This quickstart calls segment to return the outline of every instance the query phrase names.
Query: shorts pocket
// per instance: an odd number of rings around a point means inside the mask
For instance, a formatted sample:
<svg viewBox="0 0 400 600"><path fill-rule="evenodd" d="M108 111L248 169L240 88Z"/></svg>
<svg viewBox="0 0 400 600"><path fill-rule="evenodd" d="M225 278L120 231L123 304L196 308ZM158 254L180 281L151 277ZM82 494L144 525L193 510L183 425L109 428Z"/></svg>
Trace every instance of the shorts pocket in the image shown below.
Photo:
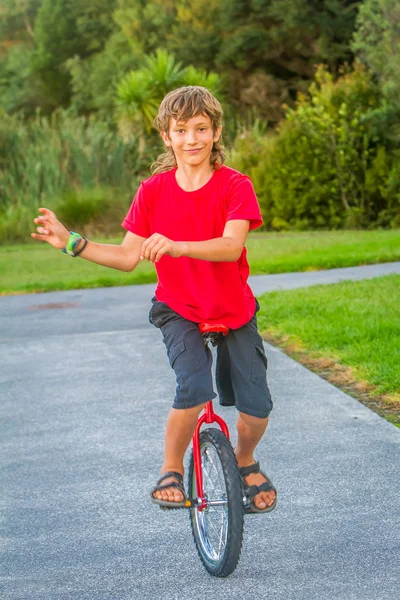
<svg viewBox="0 0 400 600"><path fill-rule="evenodd" d="M170 348L168 356L171 367L174 367L174 364L177 358L185 349L185 344L183 340L181 340L175 344Z"/></svg>
<svg viewBox="0 0 400 600"><path fill-rule="evenodd" d="M252 382L256 383L266 379L266 373L268 361L266 356L263 350L257 346L256 346L253 353L252 376Z"/></svg>
<svg viewBox="0 0 400 600"><path fill-rule="evenodd" d="M168 353L169 361L171 366L174 370L179 381L182 380L192 373L196 372L200 367L199 362L194 354L186 344L183 339L171 346Z"/></svg>

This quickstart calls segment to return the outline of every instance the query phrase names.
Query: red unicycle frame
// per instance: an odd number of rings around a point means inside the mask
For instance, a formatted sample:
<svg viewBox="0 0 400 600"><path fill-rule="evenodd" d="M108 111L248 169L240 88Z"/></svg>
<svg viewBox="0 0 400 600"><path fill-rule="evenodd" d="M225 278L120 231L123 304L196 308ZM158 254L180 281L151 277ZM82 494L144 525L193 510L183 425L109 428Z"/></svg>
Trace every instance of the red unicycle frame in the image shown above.
<svg viewBox="0 0 400 600"><path fill-rule="evenodd" d="M203 423L210 424L216 422L219 426L224 434L229 440L229 431L226 422L218 415L214 412L212 402L210 400L206 405L202 414L199 418L192 440L194 463L198 496L197 501L197 510L203 510L207 505L204 497L203 484L202 464L201 460L200 439L200 430Z"/></svg>
<svg viewBox="0 0 400 600"><path fill-rule="evenodd" d="M230 440L229 430L227 425L223 418L217 415L214 411L211 399L205 406L203 412L200 416L194 433L192 439L193 455L195 472L197 489L198 496L197 501L197 509L201 511L205 509L207 505L204 495L200 440L200 431L201 427L204 423L209 424L216 422L226 437ZM207 343L207 335L219 333L226 337L229 332L229 328L221 324L213 325L204 323L198 325L201 333L205 339L205 343Z"/></svg>

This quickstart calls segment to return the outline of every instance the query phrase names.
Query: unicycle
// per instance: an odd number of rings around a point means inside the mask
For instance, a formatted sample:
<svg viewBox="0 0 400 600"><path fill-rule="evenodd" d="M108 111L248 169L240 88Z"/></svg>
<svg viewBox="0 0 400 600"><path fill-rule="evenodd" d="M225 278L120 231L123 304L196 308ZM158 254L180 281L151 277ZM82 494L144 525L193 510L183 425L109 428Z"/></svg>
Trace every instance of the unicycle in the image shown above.
<svg viewBox="0 0 400 600"><path fill-rule="evenodd" d="M245 502L243 484L233 449L229 440L229 430L224 420L214 412L212 401L209 401L200 416L192 440L192 451L188 475L188 490L191 527L195 544L202 563L209 574L219 577L226 577L234 571L238 563L242 546ZM200 324L199 327L206 345L210 342L215 346L230 330L222 325ZM221 428L211 427L200 431L201 425L215 423Z"/></svg>

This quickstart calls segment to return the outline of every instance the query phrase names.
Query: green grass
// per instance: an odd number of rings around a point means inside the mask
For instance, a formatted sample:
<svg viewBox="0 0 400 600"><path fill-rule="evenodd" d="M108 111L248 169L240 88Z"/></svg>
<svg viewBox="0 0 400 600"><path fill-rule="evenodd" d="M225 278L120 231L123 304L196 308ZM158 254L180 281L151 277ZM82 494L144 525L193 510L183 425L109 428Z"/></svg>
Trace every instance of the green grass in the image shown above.
<svg viewBox="0 0 400 600"><path fill-rule="evenodd" d="M8 246L0 248L0 293L42 292L49 291L113 286L148 283L156 281L156 274L153 265L147 262L141 262L135 271L128 273L97 265L78 258L72 258L53 248L38 241L37 245Z"/></svg>
<svg viewBox="0 0 400 600"><path fill-rule="evenodd" d="M392 275L358 282L348 282L265 294L260 298L261 309L259 320L260 330L271 334L278 339L283 337L286 345L292 345L315 357L328 357L347 367L351 367L355 380L367 382L374 387L372 394L389 395L392 403L400 402L400 275Z"/></svg>
<svg viewBox="0 0 400 600"><path fill-rule="evenodd" d="M279 233L256 233L249 236L247 247L252 274L274 273L311 270L350 266L400 260L400 230L384 231L307 232ZM142 263L133 273L124 273L90 263L81 259L73 259L40 242L34 242L24 245L0 246L0 294L19 293L146 283L157 281L153 265ZM110 243L119 243L120 239L106 240Z"/></svg>
<svg viewBox="0 0 400 600"><path fill-rule="evenodd" d="M248 245L252 274L291 272L346 267L365 264L372 264L400 260L400 230L377 231L343 231L321 232L302 232L267 234L257 234L250 236Z"/></svg>

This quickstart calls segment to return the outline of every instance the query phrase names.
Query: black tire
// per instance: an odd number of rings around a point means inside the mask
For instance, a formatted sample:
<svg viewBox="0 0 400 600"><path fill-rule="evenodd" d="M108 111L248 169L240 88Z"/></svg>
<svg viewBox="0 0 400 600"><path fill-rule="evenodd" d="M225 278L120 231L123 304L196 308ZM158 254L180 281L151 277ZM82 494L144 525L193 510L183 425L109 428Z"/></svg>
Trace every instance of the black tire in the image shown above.
<svg viewBox="0 0 400 600"><path fill-rule="evenodd" d="M238 468L236 458L229 440L219 429L209 428L201 432L200 437L201 453L203 466L207 464L212 466L218 462L218 480L225 486L222 493L223 499L227 502L226 506L211 507L202 512L195 508L190 509L190 518L192 531L196 547L203 565L211 575L219 577L226 577L234 571L238 563L241 551L243 535L244 516L243 493L242 480ZM209 525L209 519L215 519L215 515L223 524L221 528L222 532L220 538L225 540L225 546L218 556L213 553L209 544L212 535L215 535L215 528ZM191 498L197 498L197 490L192 451L188 475L188 492ZM203 467L203 476L204 492L207 497L207 481L213 481L205 476ZM212 454L211 463L209 458ZM207 536L210 531L210 538ZM208 497L208 499L217 499Z"/></svg>

